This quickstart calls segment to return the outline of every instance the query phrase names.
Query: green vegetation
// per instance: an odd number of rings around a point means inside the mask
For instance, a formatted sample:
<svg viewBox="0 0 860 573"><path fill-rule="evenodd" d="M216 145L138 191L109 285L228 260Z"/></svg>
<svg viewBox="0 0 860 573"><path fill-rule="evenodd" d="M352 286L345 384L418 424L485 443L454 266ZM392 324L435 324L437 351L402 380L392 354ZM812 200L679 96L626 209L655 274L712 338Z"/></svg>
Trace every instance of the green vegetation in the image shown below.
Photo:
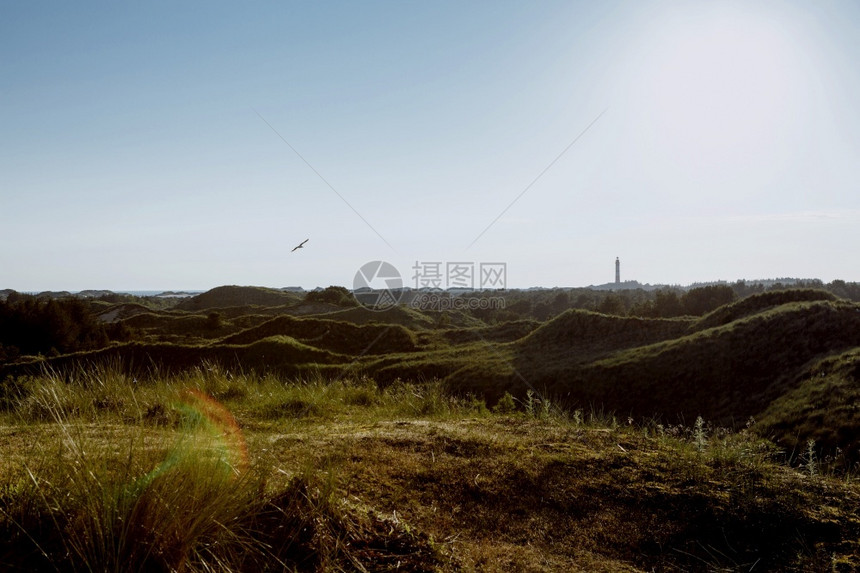
<svg viewBox="0 0 860 573"><path fill-rule="evenodd" d="M358 303L350 291L344 287L338 286L330 286L321 290L308 292L305 297L305 302L314 303L312 302L331 304L337 306L353 307L358 305Z"/></svg>
<svg viewBox="0 0 860 573"><path fill-rule="evenodd" d="M397 413L436 412L448 405L430 393L419 399L415 391L395 390L382 395L367 385L304 383L287 385L273 378L236 376L207 364L174 378L154 378L143 385L116 368L94 368L61 375L46 375L22 381L15 396L7 396L3 427L4 453L0 474L0 569L123 571L230 571L339 569L370 561L416 560L422 565L411 570L430 570L438 558L427 538L345 503L310 465L286 465L254 446L284 430L284 422L325 411L329 416L337 404L343 411L357 404L389 404ZM215 395L245 414L238 421ZM241 427L256 423L272 429L247 433Z"/></svg>
<svg viewBox="0 0 860 573"><path fill-rule="evenodd" d="M816 451L822 463L837 472L850 471L857 462L860 445L860 350L856 348L843 353L834 355L815 362L797 376L791 389L772 401L758 419L762 433L769 436L798 459L809 441L814 442Z"/></svg>
<svg viewBox="0 0 860 573"><path fill-rule="evenodd" d="M299 295L274 289L259 287L222 286L193 297L180 301L174 308L178 310L195 311L227 307L248 306L277 306L294 304L302 300Z"/></svg>
<svg viewBox="0 0 860 573"><path fill-rule="evenodd" d="M29 296L11 295L5 300L0 302L0 363L17 359L22 354L53 354L66 353L103 346L108 342L108 330L93 317L85 303L77 299L41 300Z"/></svg>
<svg viewBox="0 0 860 573"><path fill-rule="evenodd" d="M538 388L543 387L578 404L603 403L623 413L636 416L675 415L694 420L697 415L726 424L757 416L775 399L794 386L797 376L811 360L860 345L860 313L853 303L825 302L787 303L718 327L695 331L688 335L640 346L625 347L618 343L619 350L578 366L576 356L554 354L542 348L538 351L528 349L518 370L529 372L529 380ZM580 348L574 343L568 348L575 352ZM553 328L555 320L543 328Z"/></svg>
<svg viewBox="0 0 860 573"><path fill-rule="evenodd" d="M384 385L398 381L440 379L451 394L478 396L492 406L507 392L522 401L530 389L552 398L553 403L568 410L606 408L639 420L657 417L668 423L695 420L697 416L734 428L750 417L796 460L808 439L814 439L821 458L839 458L845 467L860 461L860 447L852 438L860 417L852 408L855 377L848 366L825 375L811 374L815 363L853 351L860 343L860 314L857 306L820 289L768 290L719 307L700 317L655 318L609 315L574 308L542 323L531 319L487 324L468 313L423 312L400 306L381 313L361 307L344 308L316 301L283 306L220 307L241 298L272 295L279 304L283 293L250 288L246 297L240 287L224 287L199 295L219 308L199 311L151 310L138 304L96 305L89 316L80 301L41 302L30 298L26 308L51 309L73 307L84 313L80 320L50 323L113 333L112 342L76 339L69 352L51 345L53 357L17 357L6 348L6 365L0 364L0 379L39 374L44 364L63 372L80 365L108 362L120 364L131 375L144 379L152 369L166 374L183 372L204 362L260 375L299 376L322 374L330 377L368 375ZM728 297L725 287L692 289L684 301ZM555 308L584 301L557 294L550 298ZM45 345L67 330L59 327L40 336ZM528 313L532 307L517 299L512 306ZM343 292L329 288L316 294L325 298Z"/></svg>
<svg viewBox="0 0 860 573"><path fill-rule="evenodd" d="M399 325L364 324L358 325L340 321L316 318L297 318L287 315L277 317L251 328L225 338L222 342L226 344L248 344L260 339L276 335L287 335L316 347L339 353L357 355L363 353L376 354L390 352L406 352L416 349L415 335L407 329Z"/></svg>
<svg viewBox="0 0 860 573"><path fill-rule="evenodd" d="M724 305L732 303L737 297L735 291L727 285L709 285L709 286L694 288L686 292L679 294L671 290L656 290L654 300L647 300L633 306L630 311L630 315L649 317L659 317L668 318L680 316L700 316Z"/></svg>
<svg viewBox="0 0 860 573"><path fill-rule="evenodd" d="M860 459L860 306L823 289L775 289L741 295L739 285L716 285L679 292L544 291L511 293L504 309L421 311L403 305L380 313L345 301L344 290L332 287L305 296L251 287L222 287L167 308L141 300L55 299L9 294L0 306L0 526L0 566L37 570L394 570L558 570L852 570L858 568L858 473Z"/></svg>
<svg viewBox="0 0 860 573"><path fill-rule="evenodd" d="M754 295L732 304L728 304L720 307L702 317L697 323L696 327L700 330L724 325L736 320L782 305L795 302L830 301L836 301L837 297L825 291L810 289L792 289L790 290L780 290Z"/></svg>
<svg viewBox="0 0 860 573"><path fill-rule="evenodd" d="M8 396L0 427L5 454L0 465L0 562L3 569L152 571L365 570L441 571L530 569L539 571L684 569L850 570L859 566L860 492L852 481L832 476L816 457L807 458L799 470L783 465L774 446L745 427L736 433L713 427L700 418L693 428L624 422L598 412L567 414L534 393L519 402L508 394L491 414L480 400L449 395L441 383L377 385L370 377L290 379L231 372L206 363L177 375L136 380L117 365L26 378Z"/></svg>

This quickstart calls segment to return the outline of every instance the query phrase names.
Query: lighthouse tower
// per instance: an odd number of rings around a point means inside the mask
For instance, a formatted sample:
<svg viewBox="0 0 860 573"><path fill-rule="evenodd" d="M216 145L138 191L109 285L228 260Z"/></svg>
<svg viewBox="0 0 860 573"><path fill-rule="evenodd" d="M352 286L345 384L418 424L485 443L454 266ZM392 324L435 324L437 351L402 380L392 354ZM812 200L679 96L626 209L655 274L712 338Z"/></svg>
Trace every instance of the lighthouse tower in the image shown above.
<svg viewBox="0 0 860 573"><path fill-rule="evenodd" d="M616 285L620 285L620 261L618 257L616 257L615 268L615 283Z"/></svg>

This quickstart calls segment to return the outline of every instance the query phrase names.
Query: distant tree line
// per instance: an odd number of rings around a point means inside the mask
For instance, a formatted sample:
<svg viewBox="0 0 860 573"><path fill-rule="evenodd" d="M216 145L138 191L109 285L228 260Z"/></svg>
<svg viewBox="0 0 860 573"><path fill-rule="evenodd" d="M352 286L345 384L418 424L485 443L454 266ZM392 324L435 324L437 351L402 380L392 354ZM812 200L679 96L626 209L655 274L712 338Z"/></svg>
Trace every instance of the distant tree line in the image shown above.
<svg viewBox="0 0 860 573"><path fill-rule="evenodd" d="M860 284L837 280L826 284L819 280L776 279L767 283L739 281L732 283L711 284L687 289L680 287L664 287L656 290L630 289L613 291L584 288L533 290L490 291L472 294L468 296L505 297L504 309L492 308L469 310L472 315L488 323L497 323L521 319L547 320L569 309L582 309L616 316L635 316L651 318L669 318L681 316L701 316L721 306L760 292L800 288L825 290L839 297L860 303Z"/></svg>
<svg viewBox="0 0 860 573"><path fill-rule="evenodd" d="M40 300L32 296L12 292L5 301L0 301L0 363L14 360L21 355L35 355L39 354L52 355L102 347L108 344L110 337L109 328L99 322L92 314L87 303L79 299L72 298Z"/></svg>

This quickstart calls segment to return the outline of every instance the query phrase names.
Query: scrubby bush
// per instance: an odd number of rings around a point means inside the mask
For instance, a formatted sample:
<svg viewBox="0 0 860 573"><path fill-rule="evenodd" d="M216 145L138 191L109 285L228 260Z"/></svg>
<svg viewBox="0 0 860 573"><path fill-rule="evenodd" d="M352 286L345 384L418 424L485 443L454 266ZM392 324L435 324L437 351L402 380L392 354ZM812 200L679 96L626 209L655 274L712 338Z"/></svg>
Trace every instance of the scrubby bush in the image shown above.
<svg viewBox="0 0 860 573"><path fill-rule="evenodd" d="M19 295L0 302L0 347L6 348L0 355L0 361L14 359L15 349L22 354L48 354L53 349L61 353L65 353L102 347L108 343L108 336L104 327L90 311L86 303L78 299L40 300L30 296Z"/></svg>
<svg viewBox="0 0 860 573"><path fill-rule="evenodd" d="M339 306L350 307L359 305L349 290L341 286L330 286L322 290L308 292L305 298L305 302L312 302L333 304Z"/></svg>
<svg viewBox="0 0 860 573"><path fill-rule="evenodd" d="M512 413L516 410L516 406L514 398L510 393L506 391L493 408L493 412L501 414L508 414Z"/></svg>

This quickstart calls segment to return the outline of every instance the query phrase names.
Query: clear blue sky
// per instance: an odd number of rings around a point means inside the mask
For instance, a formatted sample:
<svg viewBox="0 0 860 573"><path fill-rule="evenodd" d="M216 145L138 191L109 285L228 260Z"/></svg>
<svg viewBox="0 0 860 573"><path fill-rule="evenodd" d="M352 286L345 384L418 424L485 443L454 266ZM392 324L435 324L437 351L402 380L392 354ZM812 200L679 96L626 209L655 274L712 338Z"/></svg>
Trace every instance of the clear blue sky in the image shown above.
<svg viewBox="0 0 860 573"><path fill-rule="evenodd" d="M590 285L613 281L615 256L622 257L622 278L662 284L793 276L860 281L860 5L856 2L550 2L313 2L229 3L211 2L78 3L8 2L0 6L0 289L208 289L223 284L282 286L350 285L358 268L368 260L390 260L410 283L414 262L506 262L509 287ZM599 115L599 120L531 186L525 189ZM326 182L295 154L281 137L294 147ZM308 237L304 250L289 250Z"/></svg>

